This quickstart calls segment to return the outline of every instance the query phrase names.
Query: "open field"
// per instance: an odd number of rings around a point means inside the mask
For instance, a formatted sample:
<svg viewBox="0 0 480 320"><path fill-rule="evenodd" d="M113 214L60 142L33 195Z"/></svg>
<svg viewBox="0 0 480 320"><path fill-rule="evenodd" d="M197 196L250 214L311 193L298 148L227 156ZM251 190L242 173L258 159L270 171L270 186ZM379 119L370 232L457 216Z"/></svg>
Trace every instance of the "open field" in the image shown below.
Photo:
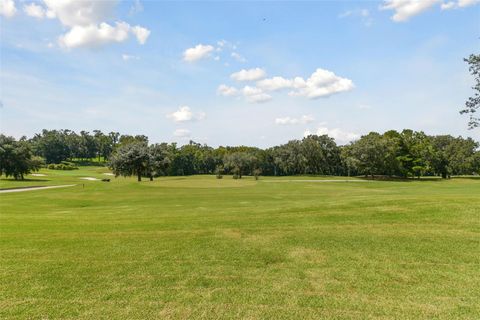
<svg viewBox="0 0 480 320"><path fill-rule="evenodd" d="M0 319L194 319L198 318L299 319L480 319L480 179L466 178L444 181L437 179L403 182L375 181L366 183L332 182L316 183L312 177L289 177L233 180L230 176L218 181L214 176L171 177L138 183L133 179L107 177L105 167L84 167L74 171L40 171L45 175L21 182L0 179L0 188L48 185L77 184L67 188L0 194ZM80 180L81 177L111 178L112 182ZM322 179L346 179L327 177Z"/></svg>

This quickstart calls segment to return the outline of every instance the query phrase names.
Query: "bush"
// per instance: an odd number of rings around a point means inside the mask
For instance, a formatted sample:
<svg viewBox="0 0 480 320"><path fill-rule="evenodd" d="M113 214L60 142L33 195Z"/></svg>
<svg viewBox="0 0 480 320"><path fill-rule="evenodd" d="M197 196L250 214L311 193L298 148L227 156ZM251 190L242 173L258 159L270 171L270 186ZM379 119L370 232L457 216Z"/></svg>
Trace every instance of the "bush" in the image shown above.
<svg viewBox="0 0 480 320"><path fill-rule="evenodd" d="M218 179L222 179L223 177L223 167L221 166L217 166L215 170L216 178Z"/></svg>
<svg viewBox="0 0 480 320"><path fill-rule="evenodd" d="M232 171L233 175L233 179L241 179L240 169L238 167L234 167Z"/></svg>
<svg viewBox="0 0 480 320"><path fill-rule="evenodd" d="M261 173L261 170L260 169L257 169L253 170L253 173L255 180L258 180Z"/></svg>
<svg viewBox="0 0 480 320"><path fill-rule="evenodd" d="M77 170L78 168L76 165L70 162L63 161L59 164L48 164L47 167L48 169L55 170Z"/></svg>

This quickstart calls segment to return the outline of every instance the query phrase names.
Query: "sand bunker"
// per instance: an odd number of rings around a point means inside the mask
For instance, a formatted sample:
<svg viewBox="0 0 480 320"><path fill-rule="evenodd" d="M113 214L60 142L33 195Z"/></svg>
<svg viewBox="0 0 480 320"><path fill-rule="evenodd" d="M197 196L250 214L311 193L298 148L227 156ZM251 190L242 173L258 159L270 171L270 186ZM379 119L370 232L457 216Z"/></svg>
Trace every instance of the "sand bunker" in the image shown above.
<svg viewBox="0 0 480 320"><path fill-rule="evenodd" d="M43 177L48 175L44 174L33 173L29 175L37 177Z"/></svg>
<svg viewBox="0 0 480 320"><path fill-rule="evenodd" d="M112 173L102 173L105 175L110 176L114 176L114 174Z"/></svg>
<svg viewBox="0 0 480 320"><path fill-rule="evenodd" d="M78 179L93 181L99 181L100 179L92 177L81 177Z"/></svg>

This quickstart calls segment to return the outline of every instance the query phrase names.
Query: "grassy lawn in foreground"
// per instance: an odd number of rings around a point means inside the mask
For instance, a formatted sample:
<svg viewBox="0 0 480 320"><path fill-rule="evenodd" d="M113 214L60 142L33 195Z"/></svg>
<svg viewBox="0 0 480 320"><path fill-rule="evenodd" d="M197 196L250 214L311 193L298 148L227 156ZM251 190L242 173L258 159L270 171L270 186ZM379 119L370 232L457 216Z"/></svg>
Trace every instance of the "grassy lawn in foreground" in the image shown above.
<svg viewBox="0 0 480 320"><path fill-rule="evenodd" d="M78 184L70 188L33 191L0 195L0 319L150 319L189 318L339 319L480 319L480 179L427 180L404 182L314 182L312 177L303 177L307 182L289 181L303 179L295 177L232 180L230 176L218 181L214 176L171 177L137 183L134 178L112 178L112 182L84 181L80 177L105 178L106 168L84 167L74 171L43 170L44 177L31 177L34 181L18 182L0 179L0 188L33 185Z"/></svg>

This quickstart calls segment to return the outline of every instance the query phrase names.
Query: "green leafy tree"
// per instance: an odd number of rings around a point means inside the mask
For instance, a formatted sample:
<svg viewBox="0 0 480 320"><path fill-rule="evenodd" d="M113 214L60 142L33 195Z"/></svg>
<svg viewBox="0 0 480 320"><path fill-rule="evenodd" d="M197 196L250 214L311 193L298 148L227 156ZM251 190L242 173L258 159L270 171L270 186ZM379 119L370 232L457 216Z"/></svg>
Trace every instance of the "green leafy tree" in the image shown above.
<svg viewBox="0 0 480 320"><path fill-rule="evenodd" d="M115 175L116 176L137 176L137 180L141 182L142 175L151 176L150 168L150 156L147 144L143 142L132 142L119 147L110 159L109 166Z"/></svg>
<svg viewBox="0 0 480 320"><path fill-rule="evenodd" d="M480 126L480 118L474 116L480 107L480 54L472 54L467 58L463 60L468 63L470 73L474 76L475 84L472 88L474 92L473 96L468 98L465 104L465 108L459 112L462 114L468 114L470 117L468 125L470 129Z"/></svg>
<svg viewBox="0 0 480 320"><path fill-rule="evenodd" d="M25 175L30 173L33 171L38 171L43 164L43 159L33 156L30 144L23 137L20 141L16 141L13 137L8 137L0 133L0 173L7 177L12 176L16 180L20 179L23 180Z"/></svg>

